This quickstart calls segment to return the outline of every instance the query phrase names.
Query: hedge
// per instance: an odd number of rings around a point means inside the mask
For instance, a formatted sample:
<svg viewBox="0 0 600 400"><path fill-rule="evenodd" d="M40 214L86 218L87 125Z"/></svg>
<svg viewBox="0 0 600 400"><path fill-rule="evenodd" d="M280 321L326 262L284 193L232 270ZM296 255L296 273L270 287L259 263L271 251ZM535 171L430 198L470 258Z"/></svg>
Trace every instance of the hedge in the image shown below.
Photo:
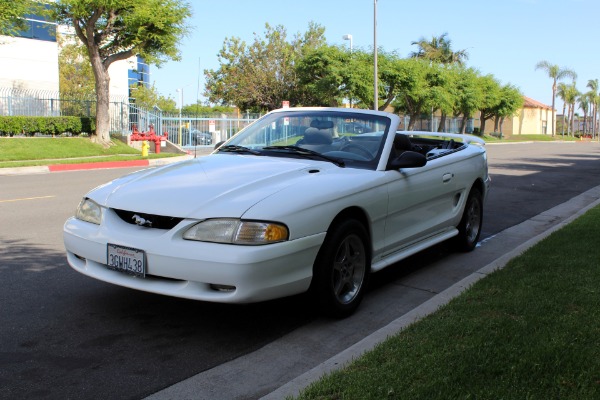
<svg viewBox="0 0 600 400"><path fill-rule="evenodd" d="M91 133L95 131L95 119L88 117L78 117L70 116L48 117L14 116L0 116L0 136L9 136L25 134L31 137L37 133L47 135L57 135L66 134L79 135L83 133Z"/></svg>

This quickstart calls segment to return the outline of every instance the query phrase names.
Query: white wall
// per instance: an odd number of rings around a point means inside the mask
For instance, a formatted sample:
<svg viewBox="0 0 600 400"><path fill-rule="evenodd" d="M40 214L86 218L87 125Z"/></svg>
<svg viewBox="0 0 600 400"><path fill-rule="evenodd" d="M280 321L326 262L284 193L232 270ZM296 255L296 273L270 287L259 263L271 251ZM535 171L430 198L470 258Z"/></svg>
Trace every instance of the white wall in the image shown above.
<svg viewBox="0 0 600 400"><path fill-rule="evenodd" d="M4 36L0 36L0 87L51 91L58 92L59 88L58 57L58 46L56 42L43 41L23 38L15 38Z"/></svg>

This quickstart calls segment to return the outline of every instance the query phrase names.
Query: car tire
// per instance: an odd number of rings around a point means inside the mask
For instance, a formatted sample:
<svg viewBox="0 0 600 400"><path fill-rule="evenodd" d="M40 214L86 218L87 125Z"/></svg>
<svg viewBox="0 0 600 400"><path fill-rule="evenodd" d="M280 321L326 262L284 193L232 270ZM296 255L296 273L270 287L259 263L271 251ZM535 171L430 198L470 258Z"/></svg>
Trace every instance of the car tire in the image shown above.
<svg viewBox="0 0 600 400"><path fill-rule="evenodd" d="M459 250L465 252L472 251L476 246L480 236L483 219L483 202L481 192L476 188L472 188L467 199L461 220L457 228L459 232L455 238L455 242Z"/></svg>
<svg viewBox="0 0 600 400"><path fill-rule="evenodd" d="M343 318L349 316L356 310L363 298L368 280L371 265L368 235L364 226L358 221L351 219L336 224L330 229L318 254L314 267L313 283L311 288L319 309L327 315L336 318Z"/></svg>

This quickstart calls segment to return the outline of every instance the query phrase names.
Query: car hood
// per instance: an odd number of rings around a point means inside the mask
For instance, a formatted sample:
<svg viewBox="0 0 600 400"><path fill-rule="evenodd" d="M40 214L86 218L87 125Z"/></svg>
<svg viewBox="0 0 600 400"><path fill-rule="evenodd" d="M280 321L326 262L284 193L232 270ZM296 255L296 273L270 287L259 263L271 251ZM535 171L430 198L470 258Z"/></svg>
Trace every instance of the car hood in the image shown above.
<svg viewBox="0 0 600 400"><path fill-rule="evenodd" d="M245 211L262 200L283 189L300 181L316 169L339 168L332 164L307 160L236 155L211 155L158 168L140 171L112 181L91 191L87 197L106 207L152 214L184 218L241 217Z"/></svg>

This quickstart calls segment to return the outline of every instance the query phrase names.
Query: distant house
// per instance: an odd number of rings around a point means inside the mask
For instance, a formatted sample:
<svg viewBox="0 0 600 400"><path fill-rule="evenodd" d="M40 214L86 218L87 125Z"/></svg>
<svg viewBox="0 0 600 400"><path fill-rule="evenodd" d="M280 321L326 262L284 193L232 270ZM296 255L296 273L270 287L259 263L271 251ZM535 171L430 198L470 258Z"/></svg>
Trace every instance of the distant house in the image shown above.
<svg viewBox="0 0 600 400"><path fill-rule="evenodd" d="M505 120L502 131L504 135L539 134L551 134L552 107L535 100L528 97L524 96L525 101L522 109L513 117Z"/></svg>

